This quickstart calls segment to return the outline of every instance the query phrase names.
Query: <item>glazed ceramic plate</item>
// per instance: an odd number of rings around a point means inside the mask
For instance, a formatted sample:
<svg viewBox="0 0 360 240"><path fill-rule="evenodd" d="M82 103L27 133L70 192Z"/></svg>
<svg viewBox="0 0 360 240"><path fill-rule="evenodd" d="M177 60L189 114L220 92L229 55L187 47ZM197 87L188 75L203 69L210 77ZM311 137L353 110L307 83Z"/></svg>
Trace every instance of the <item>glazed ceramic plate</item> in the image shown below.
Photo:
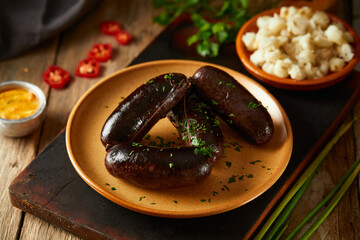
<svg viewBox="0 0 360 240"><path fill-rule="evenodd" d="M121 101L138 87L155 76L166 73L177 72L190 76L201 66L210 64L204 62L180 60L166 60L145 63L126 68L104 79L91 88L79 101L71 112L66 129L66 146L73 166L86 183L106 198L126 208L149 215L176 218L185 218L207 216L231 210L247 203L261 194L274 184L286 168L292 152L293 138L291 127L287 115L274 97L269 94L264 88L251 79L233 70L219 66L213 65L227 72L248 89L268 110L274 123L275 129L274 137L267 144L260 146L251 145L221 122L226 144L224 157L216 162L212 173L208 179L198 184L192 186L174 189L154 190L141 188L133 185L124 180L115 178L106 171L104 164L106 152L100 140L100 135L102 127L108 117ZM146 144L152 142L160 143L162 139L165 144L169 142L175 142L175 146L182 146L176 130L166 118L161 120L152 128L147 137L142 142Z"/></svg>
<svg viewBox="0 0 360 240"><path fill-rule="evenodd" d="M289 78L282 78L269 74L253 64L250 59L252 52L248 51L242 41L242 36L248 32L257 32L258 30L256 23L258 18L264 16L273 16L275 13L280 14L280 8L265 11L253 17L244 24L239 31L235 42L237 54L246 69L254 76L261 81L278 88L293 90L315 90L331 86L345 79L353 70L360 58L360 40L356 32L351 26L341 19L328 13L332 23L333 22L341 23L345 28L354 38L353 46L355 55L353 59L345 65L343 69L337 72L331 73L323 77L317 79L297 80Z"/></svg>

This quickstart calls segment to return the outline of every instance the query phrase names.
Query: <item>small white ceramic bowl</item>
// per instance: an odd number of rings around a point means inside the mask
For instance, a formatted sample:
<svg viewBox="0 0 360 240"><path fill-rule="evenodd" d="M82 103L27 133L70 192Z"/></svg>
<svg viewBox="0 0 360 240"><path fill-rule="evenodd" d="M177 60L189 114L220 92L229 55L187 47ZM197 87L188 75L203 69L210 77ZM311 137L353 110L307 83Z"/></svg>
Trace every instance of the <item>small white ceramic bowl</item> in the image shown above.
<svg viewBox="0 0 360 240"><path fill-rule="evenodd" d="M0 92L12 89L24 89L29 91L35 94L35 96L39 99L40 103L39 109L35 113L28 117L20 119L8 119L0 118L0 133L6 136L13 137L19 137L27 135L34 131L42 122L45 116L46 102L46 97L44 93L40 88L33 84L28 82L13 80L15 81L9 81L0 83Z"/></svg>

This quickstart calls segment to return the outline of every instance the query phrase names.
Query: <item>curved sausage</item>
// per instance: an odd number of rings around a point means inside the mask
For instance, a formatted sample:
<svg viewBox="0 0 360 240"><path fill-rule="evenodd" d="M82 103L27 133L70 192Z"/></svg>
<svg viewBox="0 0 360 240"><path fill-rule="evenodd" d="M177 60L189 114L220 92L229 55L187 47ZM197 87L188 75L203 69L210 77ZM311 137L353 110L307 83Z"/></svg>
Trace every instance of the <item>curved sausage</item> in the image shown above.
<svg viewBox="0 0 360 240"><path fill-rule="evenodd" d="M212 111L198 96L193 93L188 93L185 99L169 112L167 116L174 126L177 128L180 135L185 142L186 146L196 147L205 150L210 150L213 157L213 162L215 162L217 158L221 157L223 153L223 135L216 117Z"/></svg>
<svg viewBox="0 0 360 240"><path fill-rule="evenodd" d="M190 80L196 91L196 92L213 110L217 114L234 130L238 132L241 136L245 136L250 141L257 144L262 144L267 142L272 138L274 130L272 119L264 106L245 88L240 84L231 76L225 72L217 68L210 66L203 66L196 71Z"/></svg>
<svg viewBox="0 0 360 240"><path fill-rule="evenodd" d="M116 177L124 179L142 187L157 189L164 188L172 188L190 185L194 184L203 180L209 176L212 170L212 162L207 159L210 157L200 154L195 154L193 147L171 148L164 149L160 148L144 146L138 147L134 146L129 142L123 142L112 147L106 155L105 165L110 174Z"/></svg>
<svg viewBox="0 0 360 240"><path fill-rule="evenodd" d="M138 141L142 139L149 130L175 106L183 97L190 86L190 83L185 75L178 73L168 73L156 77L148 81L138 88L119 104L119 105L111 114L106 121L101 132L101 140L103 144L107 149L114 145L124 141Z"/></svg>
<svg viewBox="0 0 360 240"><path fill-rule="evenodd" d="M178 104L168 115L168 116L176 127L186 143L187 147L170 148L161 148L145 146L142 144L134 142L122 142L109 149L105 159L105 165L110 174L116 177L125 179L140 186L150 188L171 188L191 185L199 182L207 178L211 173L213 164L217 158L221 157L223 153L223 138L220 127L214 123L215 117L207 106L200 101L195 95L191 95Z"/></svg>

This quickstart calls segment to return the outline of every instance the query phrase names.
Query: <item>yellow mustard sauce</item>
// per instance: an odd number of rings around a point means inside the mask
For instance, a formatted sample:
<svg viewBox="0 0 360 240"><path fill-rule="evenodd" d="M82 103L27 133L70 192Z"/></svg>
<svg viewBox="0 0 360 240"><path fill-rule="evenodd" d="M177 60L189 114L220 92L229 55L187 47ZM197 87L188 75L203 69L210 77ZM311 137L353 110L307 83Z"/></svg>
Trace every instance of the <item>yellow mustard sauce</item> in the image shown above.
<svg viewBox="0 0 360 240"><path fill-rule="evenodd" d="M27 90L23 89L13 89L1 92L0 93L0 118L11 119L19 119L28 117L35 113L40 106L40 102L38 98L31 92Z"/></svg>

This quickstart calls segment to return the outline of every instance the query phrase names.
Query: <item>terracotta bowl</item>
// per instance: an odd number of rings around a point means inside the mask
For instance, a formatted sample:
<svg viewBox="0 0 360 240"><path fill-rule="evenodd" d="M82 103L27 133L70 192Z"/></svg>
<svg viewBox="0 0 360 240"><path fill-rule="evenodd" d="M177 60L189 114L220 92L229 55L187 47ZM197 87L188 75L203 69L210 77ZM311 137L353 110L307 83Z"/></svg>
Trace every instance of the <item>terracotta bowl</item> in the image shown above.
<svg viewBox="0 0 360 240"><path fill-rule="evenodd" d="M269 74L253 64L250 60L251 51L248 51L242 41L242 36L248 32L257 32L258 30L256 23L257 19L262 16L269 15L271 16L275 13L280 13L280 8L272 9L261 13L253 17L244 24L238 33L236 40L236 50L239 57L246 69L254 76L261 81L275 87L284 89L295 90L314 90L328 87L337 83L346 78L353 70L360 58L360 40L354 29L344 21L328 13L329 16L332 22L340 22L350 34L354 37L354 41L353 45L355 54L353 59L341 70L337 72L331 73L321 78L305 80L296 80L289 78L282 78Z"/></svg>

